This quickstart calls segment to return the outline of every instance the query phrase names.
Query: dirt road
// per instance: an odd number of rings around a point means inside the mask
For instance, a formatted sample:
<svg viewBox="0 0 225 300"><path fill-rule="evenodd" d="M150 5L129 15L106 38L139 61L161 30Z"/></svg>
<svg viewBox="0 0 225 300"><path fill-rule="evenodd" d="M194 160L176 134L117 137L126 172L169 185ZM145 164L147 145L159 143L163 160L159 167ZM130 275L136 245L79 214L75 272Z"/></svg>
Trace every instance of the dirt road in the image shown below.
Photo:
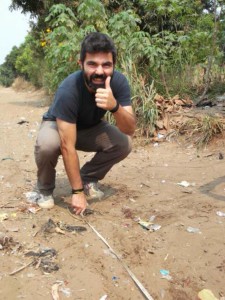
<svg viewBox="0 0 225 300"><path fill-rule="evenodd" d="M198 293L204 289L210 289L217 299L225 297L224 275L225 271L225 217L220 215L225 212L225 164L223 159L219 159L219 153L225 154L223 141L199 152L191 145L181 145L175 142L168 142L143 146L135 139L133 151L127 159L115 166L101 183L108 197L99 202L91 202L89 208L95 212L83 218L75 218L69 213L70 188L61 159L57 167L57 187L55 191L56 206L51 210L40 210L34 205L27 203L25 193L30 192L35 184L36 170L33 155L33 146L43 112L47 109L44 96L41 92L16 93L11 89L0 88L0 134L1 138L0 153L0 291L0 299L12 300L17 299L53 299L52 293L63 299L101 300L132 300L141 299L190 300L198 299ZM141 226L140 221L152 222L156 231L148 230ZM85 231L68 231L67 225L85 227ZM92 154L79 153L81 164L90 158ZM97 233L101 235L118 256L113 253ZM136 278L142 284L139 288L135 283ZM146 289L148 296L141 291L142 286ZM94 227L96 233L88 224ZM131 273L135 276L132 280Z"/></svg>

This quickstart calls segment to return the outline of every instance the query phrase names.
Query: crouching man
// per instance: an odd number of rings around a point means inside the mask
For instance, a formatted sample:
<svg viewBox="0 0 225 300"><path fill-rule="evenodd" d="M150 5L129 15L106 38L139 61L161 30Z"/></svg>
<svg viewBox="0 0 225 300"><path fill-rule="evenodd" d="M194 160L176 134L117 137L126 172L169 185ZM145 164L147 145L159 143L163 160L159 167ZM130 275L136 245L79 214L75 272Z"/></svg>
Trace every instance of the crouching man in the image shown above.
<svg viewBox="0 0 225 300"><path fill-rule="evenodd" d="M66 171L72 190L71 204L75 213L79 214L85 211L87 204L87 198L101 198L105 195L98 187L98 181L103 179L112 166L127 157L131 150L131 137L135 131L136 121L131 105L130 89L127 80L124 75L114 69L116 61L116 50L113 42L106 34L95 32L86 36L81 45L80 59L79 63L81 69L69 75L59 86L53 103L44 115L35 146L35 159L37 166L37 187L39 196L36 204L43 208L50 208L54 207L53 191L55 187L56 167L59 155L62 155ZM80 167L77 151L96 152L93 158ZM112 113L116 122L116 126L111 125L102 118L108 110Z"/></svg>

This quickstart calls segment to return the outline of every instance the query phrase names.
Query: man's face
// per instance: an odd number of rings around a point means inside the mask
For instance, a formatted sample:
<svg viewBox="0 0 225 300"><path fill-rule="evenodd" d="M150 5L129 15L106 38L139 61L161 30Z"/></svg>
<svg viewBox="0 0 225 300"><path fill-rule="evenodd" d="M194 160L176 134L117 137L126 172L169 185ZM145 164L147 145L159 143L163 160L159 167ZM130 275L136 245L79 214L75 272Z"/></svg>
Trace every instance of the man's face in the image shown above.
<svg viewBox="0 0 225 300"><path fill-rule="evenodd" d="M112 53L99 52L97 53L86 53L85 59L83 64L81 66L84 72L85 81L87 85L87 86L91 92L95 92L98 88L105 88L105 81L108 76L112 76L113 74L114 69Z"/></svg>

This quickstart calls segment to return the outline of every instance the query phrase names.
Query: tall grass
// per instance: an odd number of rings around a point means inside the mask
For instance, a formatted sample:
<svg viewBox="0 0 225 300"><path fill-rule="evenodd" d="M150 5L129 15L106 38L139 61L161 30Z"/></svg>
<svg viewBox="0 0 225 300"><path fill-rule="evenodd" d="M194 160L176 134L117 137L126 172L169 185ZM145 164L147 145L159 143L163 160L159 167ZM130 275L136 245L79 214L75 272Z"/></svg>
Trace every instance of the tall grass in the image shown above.
<svg viewBox="0 0 225 300"><path fill-rule="evenodd" d="M137 69L136 65L133 63L131 58L127 58L123 60L121 65L122 71L127 77L131 87L132 95L132 104L135 114L137 118L137 124L138 130L140 135L146 136L147 138L152 135L155 130L155 126L158 116L158 112L157 107L155 103L154 98L156 94L156 91L154 87L154 82L149 83L147 76L140 73Z"/></svg>
<svg viewBox="0 0 225 300"><path fill-rule="evenodd" d="M189 120L182 125L179 129L179 133L187 135L189 140L192 140L197 147L197 148L201 148L206 145L210 143L216 135L217 136L222 135L225 127L225 122L223 118L218 116L208 114L201 116L195 117L190 120Z"/></svg>

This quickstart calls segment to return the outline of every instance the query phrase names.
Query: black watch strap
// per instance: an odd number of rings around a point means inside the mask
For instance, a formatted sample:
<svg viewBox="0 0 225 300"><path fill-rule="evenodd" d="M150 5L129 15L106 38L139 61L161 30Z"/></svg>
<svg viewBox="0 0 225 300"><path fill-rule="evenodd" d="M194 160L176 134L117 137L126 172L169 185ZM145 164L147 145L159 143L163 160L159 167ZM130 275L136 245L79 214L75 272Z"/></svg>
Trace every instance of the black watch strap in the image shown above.
<svg viewBox="0 0 225 300"><path fill-rule="evenodd" d="M109 111L112 113L114 113L118 111L120 103L119 105L119 102L117 102L116 106L111 110Z"/></svg>

